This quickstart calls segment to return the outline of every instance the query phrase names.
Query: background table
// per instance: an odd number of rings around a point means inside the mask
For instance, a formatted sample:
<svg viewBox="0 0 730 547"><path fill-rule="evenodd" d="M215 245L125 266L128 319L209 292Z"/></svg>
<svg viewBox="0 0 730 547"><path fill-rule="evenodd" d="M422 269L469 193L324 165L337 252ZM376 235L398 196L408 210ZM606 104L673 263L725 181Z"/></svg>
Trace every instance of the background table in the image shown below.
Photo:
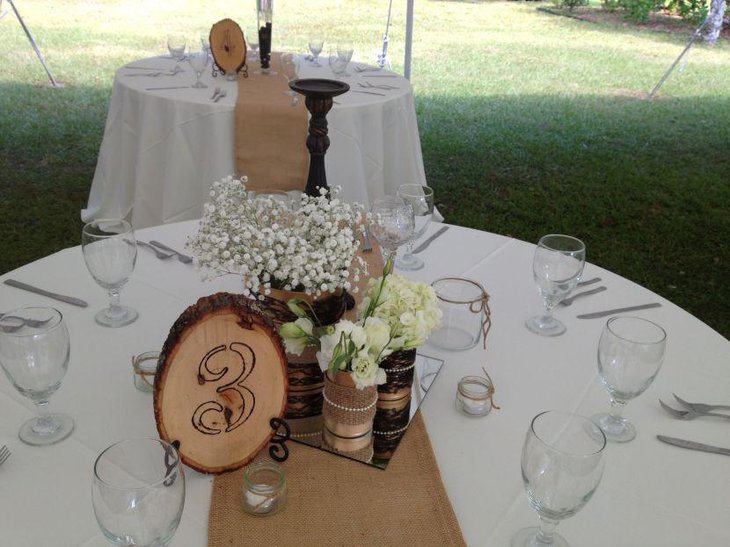
<svg viewBox="0 0 730 547"><path fill-rule="evenodd" d="M170 76L131 76L149 71L127 67L158 67L170 70L177 64L173 59L158 57L134 62L118 70L115 76L105 130L87 206L80 214L85 222L95 218L128 218L136 228L199 218L212 183L234 172L234 107L237 95L237 82L212 77L209 68L203 78L208 89L172 89L147 91L149 87L190 86L195 77L187 61L179 64L186 71ZM426 184L412 89L408 80L387 71L377 73L388 77L372 77L372 72L357 74L350 65L351 76L344 78L353 91L339 97L328 115L330 146L325 159L329 186L342 185L342 199L363 203L368 208L371 199L394 193L399 185L405 183ZM329 66L315 67L302 60L299 78L334 78ZM396 90L364 89L357 84L369 81L375 85L384 84L396 86ZM210 100L215 86L225 89L228 95L215 104Z"/></svg>
<svg viewBox="0 0 730 547"><path fill-rule="evenodd" d="M524 320L542 308L530 271L534 245L492 234L452 226L422 254L427 268L409 275L428 283L441 276L458 275L480 281L490 293L493 322L486 352L479 346L464 352L448 352L426 344L421 351L446 361L421 409L448 494L469 546L505 546L516 529L537 523L523 491L519 461L524 434L534 414L557 407L589 415L608 408L608 397L597 380L596 347L605 319L579 320L576 314L651 301L661 302L663 307L636 313L664 325L669 337L665 363L652 387L627 407L627 416L637 424L638 436L632 443L607 445L605 475L593 499L580 513L560 524L559 531L576 547L690 546L717 547L730 545L730 461L724 456L690 451L662 444L653 437L659 433L730 447L727 423L704 418L688 422L672 419L661 410L656 398L670 398L673 391L689 400L730 401L730 342L671 303L639 286L588 263L585 277L601 276L608 290L555 312L569 327L563 337L543 338L526 331ZM59 391L51 398L51 408L74 416L77 427L69 439L49 447L27 447L16 438L20 423L34 414L33 405L18 394L6 380L0 381L0 444L8 444L14 455L0 467L0 527L3 546L105 546L91 507L92 465L99 451L121 438L156 435L151 395L137 391L132 384L131 355L160 348L175 317L199 297L220 290L237 290L240 282L232 277L202 283L196 270L175 260L161 261L141 247L136 272L122 292L122 301L140 310L140 320L122 329L107 329L94 324L94 313L106 304L106 296L86 272L80 248L70 248L23 267L0 278L10 277L89 300L89 309L76 308L0 284L2 311L23 305L50 305L60 308L68 321L72 342L70 369ZM204 547L212 478L186 469L187 492L184 516L172 546ZM478 374L484 365L496 384L495 402L503 408L484 418L468 418L454 410L457 379L468 374ZM139 240L156 239L181 248L196 223L188 222L138 231Z"/></svg>

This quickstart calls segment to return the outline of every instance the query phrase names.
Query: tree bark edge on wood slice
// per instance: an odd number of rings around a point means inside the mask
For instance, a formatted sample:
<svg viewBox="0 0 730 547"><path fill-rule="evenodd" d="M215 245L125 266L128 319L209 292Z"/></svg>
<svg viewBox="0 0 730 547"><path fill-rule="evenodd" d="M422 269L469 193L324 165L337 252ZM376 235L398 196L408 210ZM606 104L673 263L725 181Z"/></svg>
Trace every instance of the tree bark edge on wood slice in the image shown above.
<svg viewBox="0 0 730 547"><path fill-rule="evenodd" d="M180 458L188 466L201 472L215 474L235 470L249 463L269 442L274 433L269 424L271 418L284 416L288 393L286 357L279 335L256 301L231 293L218 293L200 299L182 313L173 325L161 352L155 380L154 409L157 428L161 438L169 442L180 441Z"/></svg>

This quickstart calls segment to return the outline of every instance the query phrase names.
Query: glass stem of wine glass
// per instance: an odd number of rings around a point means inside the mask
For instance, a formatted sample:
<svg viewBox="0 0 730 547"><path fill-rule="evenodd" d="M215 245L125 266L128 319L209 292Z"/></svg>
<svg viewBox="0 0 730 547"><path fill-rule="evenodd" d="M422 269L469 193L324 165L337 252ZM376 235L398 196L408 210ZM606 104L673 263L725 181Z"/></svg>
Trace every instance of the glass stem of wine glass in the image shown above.
<svg viewBox="0 0 730 547"><path fill-rule="evenodd" d="M555 530L559 522L555 520L549 519L538 515L539 519L539 527L537 535L537 540L539 545L552 545L554 537Z"/></svg>
<svg viewBox="0 0 730 547"><path fill-rule="evenodd" d="M34 432L40 435L48 435L53 433L58 427L58 425L54 419L50 414L48 406L50 401L47 399L34 400L37 410L38 418L32 429Z"/></svg>
<svg viewBox="0 0 730 547"><path fill-rule="evenodd" d="M617 400L613 397L610 397L610 404L611 406L609 414L612 421L616 423L620 423L623 422L623 412L626 405L626 401Z"/></svg>
<svg viewBox="0 0 730 547"><path fill-rule="evenodd" d="M384 249L385 258L386 258L383 271L384 275L392 273L394 264L395 256L397 251L389 250L391 249Z"/></svg>
<svg viewBox="0 0 730 547"><path fill-rule="evenodd" d="M111 289L108 291L109 301L108 316L113 317L119 316L121 312L120 307L120 289Z"/></svg>

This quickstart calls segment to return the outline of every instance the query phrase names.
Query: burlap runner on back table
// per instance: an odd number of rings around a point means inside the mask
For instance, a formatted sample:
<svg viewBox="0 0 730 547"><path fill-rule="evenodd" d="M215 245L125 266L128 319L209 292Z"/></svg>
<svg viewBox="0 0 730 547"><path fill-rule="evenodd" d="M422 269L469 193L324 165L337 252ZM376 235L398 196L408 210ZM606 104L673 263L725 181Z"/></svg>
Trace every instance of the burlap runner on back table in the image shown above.
<svg viewBox="0 0 730 547"><path fill-rule="evenodd" d="M210 547L262 545L289 546L390 546L411 545L440 547L465 545L458 523L445 491L425 427L419 411L412 421L394 457L384 471L297 443L288 443L291 457L283 464L288 487L288 500L286 508L278 514L266 517L251 516L244 512L241 501L243 470L216 477L213 484L213 494L209 518L208 543Z"/></svg>
<svg viewBox="0 0 730 547"><path fill-rule="evenodd" d="M292 106L292 96L283 93L290 88L281 68L281 52L271 54L271 67L279 74L271 75L255 74L255 70L249 70L249 77L238 79L238 96L235 108L235 169L239 176L246 175L248 179L247 188L251 190L273 189L286 191L293 190L305 190L309 160L306 144L308 129L308 114L302 97L296 105Z"/></svg>

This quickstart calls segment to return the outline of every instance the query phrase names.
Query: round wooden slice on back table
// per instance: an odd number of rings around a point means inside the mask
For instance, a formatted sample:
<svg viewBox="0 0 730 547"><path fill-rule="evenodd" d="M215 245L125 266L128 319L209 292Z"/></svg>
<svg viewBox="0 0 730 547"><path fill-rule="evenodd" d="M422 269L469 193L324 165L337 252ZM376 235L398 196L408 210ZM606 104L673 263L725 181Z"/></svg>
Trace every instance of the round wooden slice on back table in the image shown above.
<svg viewBox="0 0 730 547"><path fill-rule="evenodd" d="M226 74L233 74L240 70L245 64L247 51L246 44L243 33L239 25L230 19L223 19L212 26L209 37L209 41L211 48L211 52L218 67Z"/></svg>
<svg viewBox="0 0 730 547"><path fill-rule="evenodd" d="M257 303L242 296L226 293L218 293L201 299L182 314L175 322L162 349L155 381L154 400L155 416L160 437L171 443L178 442L181 459L186 465L205 473L218 473L235 470L247 464L269 441L274 433L269 424L272 417L283 417L287 399L287 376L285 352L277 332L258 307Z"/></svg>

